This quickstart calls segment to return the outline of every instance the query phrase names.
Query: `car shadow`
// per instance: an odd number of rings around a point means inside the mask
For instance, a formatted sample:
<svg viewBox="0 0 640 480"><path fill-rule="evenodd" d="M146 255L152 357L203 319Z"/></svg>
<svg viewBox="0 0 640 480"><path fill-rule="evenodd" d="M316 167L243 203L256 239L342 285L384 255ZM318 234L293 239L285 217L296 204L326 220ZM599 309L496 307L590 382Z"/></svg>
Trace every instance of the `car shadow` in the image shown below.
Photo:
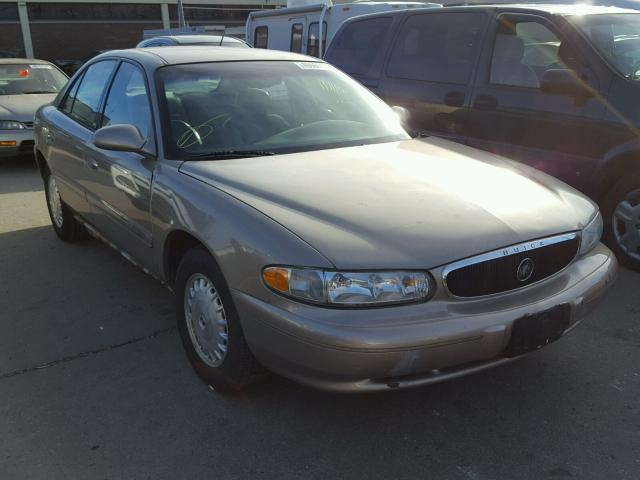
<svg viewBox="0 0 640 480"><path fill-rule="evenodd" d="M43 185L42 180L38 172L35 160L32 156L24 156L17 158L0 159L0 195L43 190Z"/></svg>

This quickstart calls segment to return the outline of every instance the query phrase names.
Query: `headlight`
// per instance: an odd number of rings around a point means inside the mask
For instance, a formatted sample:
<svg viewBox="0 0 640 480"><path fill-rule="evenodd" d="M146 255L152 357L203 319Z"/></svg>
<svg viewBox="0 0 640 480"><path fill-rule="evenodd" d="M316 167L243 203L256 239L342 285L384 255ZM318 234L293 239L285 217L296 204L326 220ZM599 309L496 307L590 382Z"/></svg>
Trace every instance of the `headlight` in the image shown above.
<svg viewBox="0 0 640 480"><path fill-rule="evenodd" d="M580 254L582 255L593 249L601 239L603 231L603 219L601 213L598 211L597 215L592 220L582 231L581 236Z"/></svg>
<svg viewBox="0 0 640 480"><path fill-rule="evenodd" d="M414 271L345 272L329 271L314 269L274 266L263 269L263 281L273 290L284 295L305 301L332 306L354 307L383 305L424 301L430 297L434 289L430 275L426 272Z"/></svg>
<svg viewBox="0 0 640 480"><path fill-rule="evenodd" d="M0 130L20 130L25 129L25 126L21 122L8 120L0 120Z"/></svg>

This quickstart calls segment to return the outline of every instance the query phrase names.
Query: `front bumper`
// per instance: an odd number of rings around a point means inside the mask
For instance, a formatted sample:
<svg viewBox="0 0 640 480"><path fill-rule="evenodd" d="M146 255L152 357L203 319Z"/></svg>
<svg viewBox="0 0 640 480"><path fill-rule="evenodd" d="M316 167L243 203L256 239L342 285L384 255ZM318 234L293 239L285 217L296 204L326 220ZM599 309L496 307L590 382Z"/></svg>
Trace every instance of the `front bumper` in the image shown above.
<svg viewBox="0 0 640 480"><path fill-rule="evenodd" d="M454 299L447 295L441 285L433 299L426 303L393 307L349 310L315 307L288 300L274 294L269 303L236 290L232 292L248 344L258 360L274 371L301 383L328 390L341 391L373 391L422 385L475 372L513 360L502 355L509 342L513 322L521 317L545 311L561 304L570 305L570 324L565 332L571 329L591 310L602 295L613 283L617 275L618 265L614 255L605 245L601 245L554 276L528 288L490 297L471 299ZM438 279L440 271L432 271Z"/></svg>
<svg viewBox="0 0 640 480"><path fill-rule="evenodd" d="M33 129L25 129L21 130L0 130L0 158L11 157L16 157L26 155L33 155L34 143L34 133ZM2 142L15 142L15 146L2 146Z"/></svg>

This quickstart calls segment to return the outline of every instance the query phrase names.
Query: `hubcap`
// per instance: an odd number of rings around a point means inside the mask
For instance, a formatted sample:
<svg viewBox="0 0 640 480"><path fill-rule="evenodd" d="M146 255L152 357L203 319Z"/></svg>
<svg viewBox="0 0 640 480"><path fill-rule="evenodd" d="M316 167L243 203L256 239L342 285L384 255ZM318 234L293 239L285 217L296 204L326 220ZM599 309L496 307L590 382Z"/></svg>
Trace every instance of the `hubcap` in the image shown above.
<svg viewBox="0 0 640 480"><path fill-rule="evenodd" d="M57 184L52 174L51 176L50 174L48 182L48 200L52 218L54 223L58 228L62 228L63 224L63 217L62 204Z"/></svg>
<svg viewBox="0 0 640 480"><path fill-rule="evenodd" d="M184 304L185 318L192 344L201 360L209 366L214 367L221 365L227 355L228 339L228 325L224 308L220 296L211 281L203 275L198 273L191 276L187 282L184 294Z"/></svg>
<svg viewBox="0 0 640 480"><path fill-rule="evenodd" d="M615 239L622 251L634 259L640 261L640 188L627 194L614 210L612 222L613 232Z"/></svg>

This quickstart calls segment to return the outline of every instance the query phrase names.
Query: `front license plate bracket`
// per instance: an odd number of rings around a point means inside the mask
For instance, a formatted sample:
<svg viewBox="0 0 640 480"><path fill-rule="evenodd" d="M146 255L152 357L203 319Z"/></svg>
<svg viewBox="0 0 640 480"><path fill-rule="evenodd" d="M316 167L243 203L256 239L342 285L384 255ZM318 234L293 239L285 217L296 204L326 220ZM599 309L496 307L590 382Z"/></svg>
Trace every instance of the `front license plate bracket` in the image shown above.
<svg viewBox="0 0 640 480"><path fill-rule="evenodd" d="M504 356L509 357L514 357L525 354L543 347L555 341L561 337L566 329L569 327L571 310L569 304L562 304L545 311L530 315L525 316L514 321L510 340L508 345L504 352Z"/></svg>

